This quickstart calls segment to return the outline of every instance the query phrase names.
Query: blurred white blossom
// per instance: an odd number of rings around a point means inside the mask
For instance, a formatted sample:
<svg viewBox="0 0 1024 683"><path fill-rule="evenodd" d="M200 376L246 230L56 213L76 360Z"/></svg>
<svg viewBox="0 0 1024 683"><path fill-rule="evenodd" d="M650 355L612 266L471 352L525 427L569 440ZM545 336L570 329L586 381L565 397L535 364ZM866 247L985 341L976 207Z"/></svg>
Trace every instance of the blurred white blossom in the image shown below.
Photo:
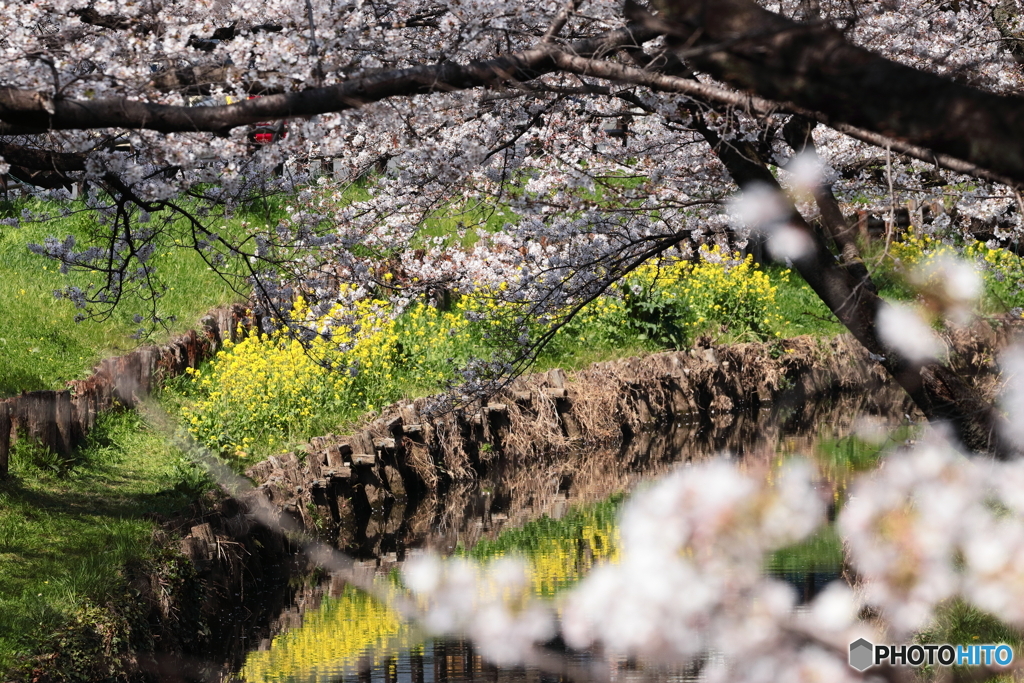
<svg viewBox="0 0 1024 683"><path fill-rule="evenodd" d="M780 224L768 233L768 248L773 258L782 261L794 261L802 258L812 253L815 247L812 237L804 230L788 224Z"/></svg>
<svg viewBox="0 0 1024 683"><path fill-rule="evenodd" d="M999 364L1002 375L1003 386L999 398L1000 407L1010 416L1024 416L1024 345L1018 343L1003 351L999 359ZM1024 419L1008 419L1003 421L1001 426L1004 436L1019 448L1024 450Z"/></svg>
<svg viewBox="0 0 1024 683"><path fill-rule="evenodd" d="M780 625L791 618L796 596L788 584L762 575L764 553L805 538L822 524L825 506L814 487L815 470L805 461L794 460L781 467L772 485L740 471L735 464L723 459L678 470L632 496L620 516L621 561L595 568L566 599L562 613L562 632L570 647L585 648L599 642L606 651L664 663L682 663L714 651L737 661L751 653L780 647Z"/></svg>
<svg viewBox="0 0 1024 683"><path fill-rule="evenodd" d="M879 307L876 320L878 335L882 342L895 350L912 362L923 363L938 359L943 352L944 348L928 324L914 308L900 302L884 302Z"/></svg>
<svg viewBox="0 0 1024 683"><path fill-rule="evenodd" d="M885 637L897 643L928 624L940 604L958 595L1010 624L1024 627L1024 460L1006 463L969 460L951 446L939 430L931 430L913 447L887 455L877 470L859 477L849 489L849 501L839 516L838 527L859 580L856 589L836 580L801 609L790 585L763 574L765 554L809 537L824 523L824 499L818 490L816 469L806 460L792 459L776 469L752 474L726 458L680 468L633 494L620 515L620 558L597 567L561 599L560 632L570 648L599 647L608 657L638 657L649 663L684 665L701 662L701 681L861 681L845 661L848 644L861 637L879 642L874 626L857 618L864 604L877 608L890 631ZM530 598L526 567L517 559L502 559L485 566L426 555L408 562L403 578L423 609L423 623L434 633L469 635L491 661L507 664L527 661L529 651L555 634L553 611Z"/></svg>
<svg viewBox="0 0 1024 683"><path fill-rule="evenodd" d="M729 209L739 222L750 229L756 231L770 231L787 221L791 214L791 209L785 197L771 186L759 183L755 183L747 186L730 200Z"/></svg>
<svg viewBox="0 0 1024 683"><path fill-rule="evenodd" d="M910 282L942 313L951 318L954 322L965 323L970 319L972 307L983 292L983 282L977 268L973 265L948 253L942 253L932 258L926 260L911 271Z"/></svg>
<svg viewBox="0 0 1024 683"><path fill-rule="evenodd" d="M804 230L791 224L793 209L787 197L774 188L764 184L755 183L747 186L730 200L729 212L740 225L766 238L768 247L773 257L780 260L797 260L812 252L814 248L813 240Z"/></svg>
<svg viewBox="0 0 1024 683"><path fill-rule="evenodd" d="M429 633L439 636L459 636L471 638L486 658L499 665L513 665L524 661L535 646L553 637L556 633L554 615L550 605L530 596L529 566L522 559L505 557L497 559L485 566L463 559L442 560L432 553L409 559L403 569L403 582L416 598L420 611L420 622Z"/></svg>

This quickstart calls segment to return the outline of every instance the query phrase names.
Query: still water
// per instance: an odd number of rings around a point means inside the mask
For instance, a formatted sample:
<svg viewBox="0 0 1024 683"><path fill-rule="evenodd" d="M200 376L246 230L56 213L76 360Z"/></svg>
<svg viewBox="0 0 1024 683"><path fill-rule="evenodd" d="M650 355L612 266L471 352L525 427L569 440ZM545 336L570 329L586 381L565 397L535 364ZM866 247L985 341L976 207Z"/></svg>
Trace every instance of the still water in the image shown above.
<svg viewBox="0 0 1024 683"><path fill-rule="evenodd" d="M356 569L367 579L391 583L405 558L423 550L466 555L481 560L508 554L522 555L529 561L532 592L549 598L578 580L597 563L617 560L615 518L620 502L632 489L687 462L699 462L712 457L734 457L742 466L777 462L795 453L814 456L822 473L823 492L839 504L852 474L873 466L881 450L912 434L913 413L900 391L884 389L797 406L778 405L760 412L723 415L697 422L675 424L660 432L639 434L618 447L565 454L529 464L495 463L480 481L455 485L436 497L389 503L335 541L358 559ZM326 576L293 587L288 606L249 642L253 645L231 680L252 682L451 683L471 681L531 683L561 679L532 668L498 669L481 660L468 642L430 641L385 606L336 577ZM804 603L844 572L840 539L828 528L800 546L783 550L766 559L765 571L791 583ZM640 662L612 662L611 680L692 680L693 672L654 670ZM569 663L584 672L591 663L591 654L575 653Z"/></svg>

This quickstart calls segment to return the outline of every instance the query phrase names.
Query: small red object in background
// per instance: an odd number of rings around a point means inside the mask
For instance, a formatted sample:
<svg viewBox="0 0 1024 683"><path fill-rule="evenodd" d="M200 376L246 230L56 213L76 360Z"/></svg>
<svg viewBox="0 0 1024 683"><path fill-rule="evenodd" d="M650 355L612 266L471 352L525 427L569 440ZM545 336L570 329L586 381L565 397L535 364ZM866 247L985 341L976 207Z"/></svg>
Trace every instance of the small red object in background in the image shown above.
<svg viewBox="0 0 1024 683"><path fill-rule="evenodd" d="M279 122L259 122L254 124L248 137L253 143L261 145L271 143L278 139L284 139L287 135L287 127L285 121ZM250 95L247 99L255 99L259 97Z"/></svg>

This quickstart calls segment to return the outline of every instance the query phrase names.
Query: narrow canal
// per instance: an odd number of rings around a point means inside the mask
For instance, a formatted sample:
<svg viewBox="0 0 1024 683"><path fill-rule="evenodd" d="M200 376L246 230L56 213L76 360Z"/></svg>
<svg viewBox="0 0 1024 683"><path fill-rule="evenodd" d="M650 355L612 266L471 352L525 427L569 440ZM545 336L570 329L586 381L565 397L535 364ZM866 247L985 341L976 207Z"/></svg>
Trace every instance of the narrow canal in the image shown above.
<svg viewBox="0 0 1024 683"><path fill-rule="evenodd" d="M356 558L356 570L364 579L396 585L403 561L427 550L482 560L513 554L528 559L532 593L550 599L580 579L597 563L617 561L616 515L622 501L636 488L671 470L715 457L730 457L746 467L771 468L795 453L815 458L821 473L820 494L840 506L849 477L876 464L880 453L914 435L915 414L901 391L885 388L796 406L781 403L759 412L719 415L703 421L676 423L659 432L637 434L616 447L576 452L525 468L499 460L477 481L452 484L441 494L424 499L391 501L341 532L334 543ZM248 629L244 654L238 650L230 667L218 666L218 678L250 682L453 683L465 681L557 681L560 676L532 668L500 669L487 664L466 641L435 641L426 637L384 605L336 576L321 574L296 577L277 596L283 606L270 621ZM765 571L794 585L801 602L807 602L832 580L844 580L842 545L830 526L808 541L766 557ZM612 680L689 680L694 672L660 670L636 661L612 662ZM584 667L595 653L572 653L569 659Z"/></svg>

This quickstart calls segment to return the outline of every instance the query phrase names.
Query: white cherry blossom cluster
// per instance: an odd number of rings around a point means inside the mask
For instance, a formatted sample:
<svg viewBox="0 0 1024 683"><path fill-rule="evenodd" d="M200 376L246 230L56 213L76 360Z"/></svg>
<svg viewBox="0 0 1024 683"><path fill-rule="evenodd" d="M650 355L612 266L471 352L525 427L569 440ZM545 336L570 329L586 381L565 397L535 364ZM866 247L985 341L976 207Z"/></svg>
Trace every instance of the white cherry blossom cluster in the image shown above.
<svg viewBox="0 0 1024 683"><path fill-rule="evenodd" d="M463 559L445 561L432 553L410 559L403 567L402 580L415 599L413 610L419 615L419 624L431 634L439 636L457 636L471 638L484 656L496 664L510 666L527 661L534 649L556 635L555 613L551 605L531 596L528 567L522 559L502 557L485 566Z"/></svg>
<svg viewBox="0 0 1024 683"><path fill-rule="evenodd" d="M637 656L651 662L665 664L690 664L718 654L732 663L745 656L770 652L789 639L780 625L791 617L796 597L789 585L763 575L764 553L801 540L817 529L824 519L825 504L819 491L815 489L813 468L804 461L792 461L773 474L773 483L741 470L731 461L720 460L683 468L636 493L623 510L620 521L620 561L595 568L565 599L561 622L563 635L570 646L584 649L598 644L611 656Z"/></svg>
<svg viewBox="0 0 1024 683"><path fill-rule="evenodd" d="M879 471L862 479L851 489L851 498L839 518L840 529L849 546L850 557L863 582L865 599L880 608L895 632L905 634L925 626L939 604L956 595L1012 625L1024 625L1021 588L1024 584L1021 561L1024 550L1024 509L1020 486L1024 472L1021 462L998 463L968 459L937 438L886 459Z"/></svg>
<svg viewBox="0 0 1024 683"><path fill-rule="evenodd" d="M654 242L675 240L681 254L705 242L741 248L747 237L735 231L723 202L736 189L720 161L694 127L701 122L728 144L759 144L765 132L780 123L726 108L714 109L677 94L557 72L521 84L387 99L343 112L287 121L287 137L256 149L242 127L224 135L143 131L66 132L11 138L14 143L90 154L85 171L72 176L94 182L115 174L143 201L172 201L186 191L211 208L311 184L311 158L329 175L285 235L274 225L252 229L291 262L287 277L316 274L309 282L262 282L256 290L283 294L301 290L326 300L334 284L323 274L374 288L375 264L352 253L398 253L403 270L419 289L465 287L470 281L512 284L510 298L551 302L539 316L590 296L619 271L605 264L618 258L624 268ZM0 85L87 99L120 96L167 104L220 103L246 98L249 92L291 92L396 68L493 58L534 47L566 3L474 0L438 4L255 0L144 3L85 0L38 0L3 5L8 20L0 28ZM989 89L1012 91L1021 74L993 17L994 3L870 2L787 2L764 3L765 7L804 20L810 6L864 47L918 68L946 73ZM974 229L975 224L991 227L997 240L1009 241L1022 226L1018 202L1006 188L975 183L866 145L819 126L814 135L821 161L839 198L882 216L912 200L919 204L933 196L936 179L950 183L925 229ZM625 25L620 3L594 0L579 5L556 40L560 45ZM468 235L481 228L482 215L492 212L487 235L469 250L421 236L424 218L463 211ZM324 237L324 227L337 235L331 245L304 252L303 229ZM772 161L787 167L791 152L775 135L767 140ZM187 87L155 86L173 72L201 82ZM368 196L354 202L347 185L370 176ZM121 19L118 28L87 22L87 11ZM653 55L663 45L658 39L643 47Z"/></svg>

